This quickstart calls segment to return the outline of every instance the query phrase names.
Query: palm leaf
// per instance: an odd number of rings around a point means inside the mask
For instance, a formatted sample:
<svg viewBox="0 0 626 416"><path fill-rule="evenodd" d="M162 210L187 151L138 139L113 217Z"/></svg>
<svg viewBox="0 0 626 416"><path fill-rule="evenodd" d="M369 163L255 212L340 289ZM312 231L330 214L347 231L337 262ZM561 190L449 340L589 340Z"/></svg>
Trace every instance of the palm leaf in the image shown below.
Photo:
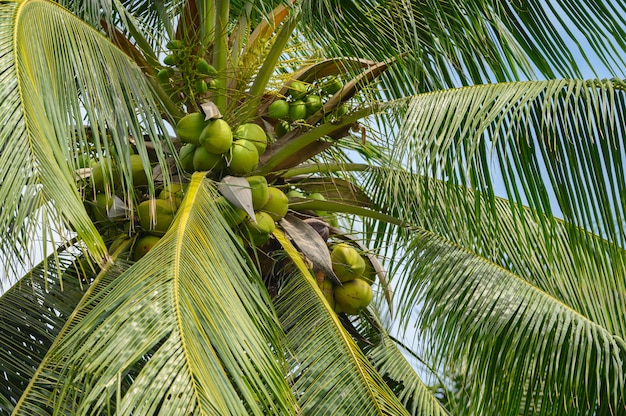
<svg viewBox="0 0 626 416"><path fill-rule="evenodd" d="M445 362L456 363L467 362L472 380L474 398L482 414L517 414L526 393L529 397L525 404L544 413L593 415L599 402L606 402L615 411L622 408L625 376L623 362L626 352L626 344L623 339L574 310L554 297L496 265L478 256L425 231L415 231L408 255L410 259L408 278L401 297L409 304L420 308L420 326L436 352L436 362L445 357Z"/></svg>
<svg viewBox="0 0 626 416"><path fill-rule="evenodd" d="M391 336L378 317L377 308L370 306L367 312L367 319L359 319L358 323L360 332L367 332L374 335L369 337L370 344L363 343L363 348L368 358L400 400L411 415L436 416L447 416L449 413L422 379L425 373L421 371L422 375L418 374L417 367L407 360L400 348L404 346Z"/></svg>
<svg viewBox="0 0 626 416"><path fill-rule="evenodd" d="M81 299L88 284L94 274L89 268L81 268L77 256L66 250L60 250L47 259L25 275L10 289L0 297L0 319L2 323L2 330L0 334L0 373L3 379L0 385L0 414L10 413L13 407L18 401L42 360L53 342Z"/></svg>
<svg viewBox="0 0 626 416"><path fill-rule="evenodd" d="M408 153L408 162L418 173L444 178L452 183L471 186L488 194L493 193L494 184L488 164L490 155L495 157L503 176L503 185L512 200L546 214L545 233L550 231L552 213L562 216L574 226L569 229L571 241L576 245L583 240L578 230L590 230L621 247L626 246L626 227L621 219L625 217L623 201L624 178L621 174L625 149L618 144L622 141L624 114L624 85L620 80L607 81L546 81L480 86L423 95L415 98L404 125L407 140L402 140L397 147L397 158ZM617 259L621 253L611 253L612 258Z"/></svg>
<svg viewBox="0 0 626 416"><path fill-rule="evenodd" d="M285 380L279 338L280 331L260 279L238 251L214 201L218 194L200 173L193 178L173 227L148 254L109 285L93 295L86 306L88 311L49 353L46 366L23 402L22 414L37 414L42 403L35 397L49 397L61 411L79 415L112 407L121 414L249 414L291 414L294 407L292 394Z"/></svg>
<svg viewBox="0 0 626 416"><path fill-rule="evenodd" d="M32 238L37 217L50 218L43 228L46 235L52 235L53 225L60 233L66 226L79 234L94 256L102 257L105 253L105 245L85 211L76 183L77 158L90 152L97 157L109 156L117 162L128 201L132 204L132 178L129 158L129 136L135 141L145 166L150 166L143 135L152 140L165 170L163 141L165 129L161 121L161 107L145 94L152 90L137 66L98 33L56 4L42 1L5 2L0 6L1 36L0 48L4 73L1 90L0 175L3 179L0 185L0 196L4 202L0 213L3 247L19 247L20 258L26 257L30 247L24 245L24 235ZM83 127L83 122L91 126L87 132Z"/></svg>
<svg viewBox="0 0 626 416"><path fill-rule="evenodd" d="M576 231L581 237L578 242L572 242L570 226L561 220L554 219L550 222L541 214L528 208L512 205L509 201L474 192L464 187L455 187L442 182L406 172L370 168L365 188L370 190L376 207L415 226L432 232L496 264L553 296L600 325L623 338L626 334L622 316L626 306L626 300L620 294L626 292L625 267L625 253L609 242L588 232ZM391 245L398 230L377 223L368 225L373 231L369 234L379 246ZM411 313L410 308L399 308L406 319ZM614 253L612 259L606 255L610 252ZM394 268L401 273L401 265ZM546 222L551 224L548 230L545 226ZM388 256L397 257L394 251Z"/></svg>
<svg viewBox="0 0 626 416"><path fill-rule="evenodd" d="M527 0L506 4L477 1L394 1L376 2L340 1L303 1L303 21L309 29L303 34L324 48L327 56L358 56L381 61L404 52L411 52L400 67L391 70L385 86L385 92L397 97L409 94L463 85L534 78L534 72L539 72L548 78L563 77L579 77L586 70L594 71L599 59L614 73L623 73L624 63L620 53L626 33L623 28L624 3L607 0L543 2L536 0Z"/></svg>
<svg viewBox="0 0 626 416"><path fill-rule="evenodd" d="M296 266L295 270L286 274L284 285L275 301L278 314L288 339L293 356L291 365L294 382L293 390L304 413L311 414L405 415L406 411L365 357L354 341L348 334L324 298L314 279L299 254L282 233L278 230L273 233Z"/></svg>

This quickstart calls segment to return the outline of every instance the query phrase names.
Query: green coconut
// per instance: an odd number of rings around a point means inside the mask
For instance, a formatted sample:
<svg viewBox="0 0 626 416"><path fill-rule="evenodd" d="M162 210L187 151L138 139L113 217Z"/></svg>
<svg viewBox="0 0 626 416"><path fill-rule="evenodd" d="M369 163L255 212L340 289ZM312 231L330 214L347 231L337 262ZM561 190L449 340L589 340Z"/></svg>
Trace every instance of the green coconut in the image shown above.
<svg viewBox="0 0 626 416"><path fill-rule="evenodd" d="M197 112L195 113L191 113L186 115L179 120L176 126L175 131L177 136L182 142L189 143L196 145L200 145L200 137L203 131L208 124L205 120L205 115L201 113Z"/></svg>
<svg viewBox="0 0 626 416"><path fill-rule="evenodd" d="M262 207L268 202L269 198L269 193L267 181L264 176L251 176L246 178L250 186L252 197L253 210L258 210Z"/></svg>
<svg viewBox="0 0 626 416"><path fill-rule="evenodd" d="M268 200L261 208L261 210L268 213L274 220L274 221L278 221L283 218L286 214L288 210L288 198L280 189L273 187L268 187L268 193L269 195Z"/></svg>
<svg viewBox="0 0 626 416"><path fill-rule="evenodd" d="M358 278L344 283L342 286L334 287L335 312L343 312L349 315L354 315L358 314L370 304L373 294L371 286L366 282Z"/></svg>
<svg viewBox="0 0 626 416"><path fill-rule="evenodd" d="M341 242L334 247L331 253L332 268L335 273L341 282L349 281L360 277L365 269L365 263L358 251L349 245Z"/></svg>
<svg viewBox="0 0 626 416"><path fill-rule="evenodd" d="M137 212L140 224L143 229L154 235L162 235L168 230L174 219L177 207L173 201L162 199L152 199L141 202L137 207ZM154 215L150 212L154 208Z"/></svg>
<svg viewBox="0 0 626 416"><path fill-rule="evenodd" d="M216 154L221 154L227 152L233 143L233 134L231 129L227 122L222 119L216 119L209 122L207 126L203 129L199 139L199 143L210 152Z"/></svg>

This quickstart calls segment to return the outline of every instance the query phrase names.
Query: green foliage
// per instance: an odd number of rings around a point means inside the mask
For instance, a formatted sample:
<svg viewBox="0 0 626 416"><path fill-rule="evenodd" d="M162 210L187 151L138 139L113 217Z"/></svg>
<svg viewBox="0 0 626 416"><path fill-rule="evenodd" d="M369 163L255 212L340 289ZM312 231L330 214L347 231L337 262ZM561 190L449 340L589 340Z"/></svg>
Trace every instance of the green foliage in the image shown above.
<svg viewBox="0 0 626 416"><path fill-rule="evenodd" d="M216 414L475 415L618 415L626 407L626 182L624 178L626 93L624 3L607 0L560 2L340 1L79 1L17 0L0 2L0 253L6 290L0 298L0 414ZM580 74L601 61L617 78L582 80Z"/></svg>

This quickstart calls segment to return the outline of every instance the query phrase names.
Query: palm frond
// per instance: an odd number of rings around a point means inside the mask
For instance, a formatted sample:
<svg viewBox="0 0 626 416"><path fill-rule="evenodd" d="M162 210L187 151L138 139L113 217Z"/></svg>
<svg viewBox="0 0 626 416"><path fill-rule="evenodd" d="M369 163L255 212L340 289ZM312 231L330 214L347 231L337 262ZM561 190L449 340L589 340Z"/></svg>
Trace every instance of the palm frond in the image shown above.
<svg viewBox="0 0 626 416"><path fill-rule="evenodd" d="M290 349L293 354L291 366L291 376L294 380L293 390L304 413L312 413L321 415L338 414L381 415L393 414L401 415L406 414L406 410L392 393L339 321L336 314L326 302L314 279L297 251L279 230L274 234L297 267L285 277L285 281L275 301L277 312L287 336Z"/></svg>
<svg viewBox="0 0 626 416"><path fill-rule="evenodd" d="M606 81L559 81L555 80L471 87L438 93L425 94L414 99L403 127L405 139L398 142L396 156L399 160L408 155L407 161L415 172L479 190L492 196L496 185L489 165L495 162L502 175L502 185L511 200L518 204L527 204L533 209L546 214L543 232L548 233L553 226L550 217L562 215L571 226L568 230L573 245L583 243L585 230L594 232L619 247L626 247L624 178L622 174L625 151L622 145L625 103L624 83L618 80ZM617 251L608 253L612 259L618 259L621 253Z"/></svg>
<svg viewBox="0 0 626 416"><path fill-rule="evenodd" d="M119 169L125 193L130 206L133 200L132 179L129 157L130 138L135 141L145 166L150 166L143 136L148 138L157 151L162 168L168 171L163 156L169 150L166 130L161 120L162 107L150 97L150 86L137 66L126 56L98 33L56 4L38 1L5 2L0 6L2 39L0 46L4 75L1 81L1 101L0 120L3 127L0 136L0 196L4 202L0 214L3 248L8 257L16 253L7 253L6 247L16 247L21 259L27 257L38 216L48 219L43 232L50 236L61 233L65 227L76 232L96 257L103 257L106 251L102 239L85 211L80 192L91 192L89 185L85 190L78 190L76 170L80 156L89 155L96 158L107 156L112 157ZM112 178L110 168L104 176Z"/></svg>
<svg viewBox="0 0 626 416"><path fill-rule="evenodd" d="M0 335L0 407L0 414L9 414L23 393L59 332L74 311L94 275L90 268L79 261L78 254L73 254L68 250L60 250L26 274L6 292L0 298L0 320L2 324Z"/></svg>
<svg viewBox="0 0 626 416"><path fill-rule="evenodd" d="M22 414L37 414L46 403L32 398L47 397L59 408L72 414L83 414L110 408L121 414L291 414L294 408L293 396L285 379L280 341L280 327L270 306L266 291L256 273L238 250L215 202L216 190L198 173L193 178L172 228L148 254L110 284L92 296L86 306L88 311L49 352L46 366L32 386L30 397L23 400Z"/></svg>
<svg viewBox="0 0 626 416"><path fill-rule="evenodd" d="M417 227L427 230L492 262L534 285L620 337L626 337L626 328L621 317L626 309L626 280L624 276L626 253L606 240L589 232L575 230L581 237L577 243L571 240L571 226L559 219L547 220L544 215L501 198L494 198L460 186L452 186L440 181L401 171L392 171L382 168L370 168L365 182L376 207ZM384 224L368 223L371 238L376 246L393 246L398 231ZM396 259L402 259L402 251L393 251L387 254ZM393 268L401 275L404 264L398 261ZM400 308L401 315L407 319L410 315L410 309Z"/></svg>
<svg viewBox="0 0 626 416"><path fill-rule="evenodd" d="M626 351L624 339L589 319L552 296L500 267L429 232L415 231L408 254L410 261L407 281L400 297L419 311L420 327L436 352L435 362L468 364L475 403L482 414L517 414L522 403L542 414L593 415L599 405L616 411L624 406L625 377L623 364Z"/></svg>
<svg viewBox="0 0 626 416"><path fill-rule="evenodd" d="M356 56L379 60L409 52L400 70L392 71L384 90L395 97L456 86L487 82L526 79L536 71L548 78L563 77L581 78L584 71L593 71L595 67L592 62L599 60L614 73L623 74L624 63L620 53L626 33L623 28L624 3L607 0L543 2L532 0L519 1L514 4L476 1L400 1L370 2L325 0L304 2L302 6L305 25L314 28L304 34L323 47L329 56Z"/></svg>
<svg viewBox="0 0 626 416"><path fill-rule="evenodd" d="M449 413L421 378L429 374L423 370L420 376L414 363L409 362L401 349L405 345L400 345L398 341L392 337L378 317L377 308L369 306L367 319L359 319L359 327L362 332L367 331L375 335L369 337L370 343L363 346L364 351L371 362L400 400L411 415L436 416L448 416Z"/></svg>

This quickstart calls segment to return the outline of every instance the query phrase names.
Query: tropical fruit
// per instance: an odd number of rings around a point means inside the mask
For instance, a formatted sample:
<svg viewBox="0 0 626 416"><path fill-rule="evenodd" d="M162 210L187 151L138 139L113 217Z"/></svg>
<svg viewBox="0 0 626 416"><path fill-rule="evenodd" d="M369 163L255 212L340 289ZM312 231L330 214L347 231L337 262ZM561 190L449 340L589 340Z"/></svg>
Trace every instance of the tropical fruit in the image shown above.
<svg viewBox="0 0 626 416"><path fill-rule="evenodd" d="M224 217L228 226L232 228L242 223L247 216L246 212L239 208L232 205L225 197L221 196L214 200L218 208Z"/></svg>
<svg viewBox="0 0 626 416"><path fill-rule="evenodd" d="M258 210L262 207L268 202L269 198L269 193L267 181L264 176L251 176L246 178L250 186L252 197L253 210Z"/></svg>
<svg viewBox="0 0 626 416"><path fill-rule="evenodd" d="M182 48L183 47L183 43L181 40L175 39L171 39L173 40L168 41L166 45L166 48L170 50L177 50Z"/></svg>
<svg viewBox="0 0 626 416"><path fill-rule="evenodd" d="M275 119L286 120L289 116L289 104L286 100L280 99L273 102L270 105L268 109L268 116Z"/></svg>
<svg viewBox="0 0 626 416"><path fill-rule="evenodd" d="M288 87L288 95L294 99L295 100L299 100L301 99L306 95L307 91L307 84L301 81L293 81Z"/></svg>
<svg viewBox="0 0 626 416"><path fill-rule="evenodd" d="M334 285L332 281L326 278L325 278L322 283L320 287L325 299L326 299L332 309L336 308L335 307L334 292Z"/></svg>
<svg viewBox="0 0 626 416"><path fill-rule="evenodd" d="M248 231L253 244L258 246L266 242L269 238L271 234L275 229L276 225L274 221L268 213L261 211L255 213L256 222L249 221L246 225Z"/></svg>
<svg viewBox="0 0 626 416"><path fill-rule="evenodd" d="M269 196L268 200L261 208L261 210L267 213L272 217L274 221L278 221L283 218L286 214L288 210L288 198L280 189L273 187L268 187L268 192Z"/></svg>
<svg viewBox="0 0 626 416"><path fill-rule="evenodd" d="M92 206L92 211L95 222L110 222L111 220L108 215L108 211L112 206L114 202L114 198L112 196L102 193L98 193L95 198L94 202Z"/></svg>
<svg viewBox="0 0 626 416"><path fill-rule="evenodd" d="M134 247L133 254L133 260L137 261L143 257L157 244L160 239L160 237L153 235L146 235L137 240Z"/></svg>
<svg viewBox="0 0 626 416"><path fill-rule="evenodd" d="M168 82L172 74L172 68L167 67L169 68L164 68L160 70L157 74L157 79L163 83Z"/></svg>
<svg viewBox="0 0 626 416"><path fill-rule="evenodd" d="M198 58L195 65L196 67L196 71L201 74L206 75L213 77L217 75L217 70L204 59L202 58Z"/></svg>
<svg viewBox="0 0 626 416"><path fill-rule="evenodd" d="M131 168L133 183L134 186L148 185L148 177L145 170L144 171L144 166L140 156L136 154L129 157Z"/></svg>
<svg viewBox="0 0 626 416"><path fill-rule="evenodd" d="M289 198L305 198L304 194L300 191L295 189L292 189L286 193L286 196Z"/></svg>
<svg viewBox="0 0 626 416"><path fill-rule="evenodd" d="M195 82L195 92L199 95L205 94L208 90L208 86L205 80L199 80Z"/></svg>
<svg viewBox="0 0 626 416"><path fill-rule="evenodd" d="M210 152L216 154L222 154L229 150L233 142L233 136L232 131L227 122L222 119L216 119L209 122L203 130L199 138L200 144Z"/></svg>
<svg viewBox="0 0 626 416"><path fill-rule="evenodd" d="M191 143L188 143L182 146L180 150L179 155L181 166L185 172L189 173L193 173L194 171L193 159L195 151L197 146Z"/></svg>
<svg viewBox="0 0 626 416"><path fill-rule="evenodd" d="M137 212L141 226L147 231L156 235L161 235L165 233L173 221L176 211L176 207L175 203L169 200L159 199L152 199L141 202L137 207ZM151 214L152 207L154 207L154 218Z"/></svg>
<svg viewBox="0 0 626 416"><path fill-rule="evenodd" d="M210 171L208 170L218 171L224 168L225 164L225 160L222 154L216 154L209 151L203 146L198 146L195 150L193 157L193 169L196 171Z"/></svg>
<svg viewBox="0 0 626 416"><path fill-rule="evenodd" d="M314 114L321 109L323 105L321 97L319 95L311 94L306 96L304 100L307 112L309 116Z"/></svg>
<svg viewBox="0 0 626 416"><path fill-rule="evenodd" d="M349 245L341 242L334 247L331 253L332 268L335 273L341 282L346 282L360 277L365 269L365 263L358 251Z"/></svg>
<svg viewBox="0 0 626 416"><path fill-rule="evenodd" d="M237 140L232 144L231 158L229 166L230 170L233 174L243 176L252 172L257 167L259 160L259 155L256 146L251 142L247 140Z"/></svg>
<svg viewBox="0 0 626 416"><path fill-rule="evenodd" d="M324 94L332 95L333 94L337 93L343 86L342 82L337 78L336 77L332 77L327 80L321 84L321 89Z"/></svg>
<svg viewBox="0 0 626 416"><path fill-rule="evenodd" d="M199 140L202 133L208 124L203 113L190 113L181 118L177 123L175 130L177 137L182 141L186 143L193 143L195 146L200 144Z"/></svg>
<svg viewBox="0 0 626 416"><path fill-rule="evenodd" d="M159 199L169 200L173 201L177 208L181 204L184 196L184 185L180 183L170 183L161 191L159 195Z"/></svg>
<svg viewBox="0 0 626 416"><path fill-rule="evenodd" d="M163 61L165 65L171 66L175 66L178 60L177 57L175 53L173 53L166 56Z"/></svg>
<svg viewBox="0 0 626 416"><path fill-rule="evenodd" d="M354 279L334 288L335 311L340 312L345 312L346 314L353 315L358 314L369 305L373 297L373 293L370 285L361 279Z"/></svg>
<svg viewBox="0 0 626 416"><path fill-rule="evenodd" d="M291 125L288 121L282 120L284 121L281 121L275 126L274 131L277 138L279 138L283 136L290 131L291 131Z"/></svg>
<svg viewBox="0 0 626 416"><path fill-rule="evenodd" d="M92 186L99 192L104 192L106 185L119 185L119 172L116 164L108 158L104 158L101 160L96 162L91 165L91 177L90 175ZM108 176L110 171L113 178L113 184L111 184L111 178Z"/></svg>
<svg viewBox="0 0 626 416"><path fill-rule="evenodd" d="M246 123L239 126L235 131L234 135L236 139L244 139L249 141L253 143L257 148L258 154L261 155L265 151L267 144L267 136L265 132L259 125L252 123Z"/></svg>
<svg viewBox="0 0 626 416"><path fill-rule="evenodd" d="M305 119L307 115L307 110L305 102L301 100L296 100L290 104L290 108L289 117L291 121L297 121Z"/></svg>

